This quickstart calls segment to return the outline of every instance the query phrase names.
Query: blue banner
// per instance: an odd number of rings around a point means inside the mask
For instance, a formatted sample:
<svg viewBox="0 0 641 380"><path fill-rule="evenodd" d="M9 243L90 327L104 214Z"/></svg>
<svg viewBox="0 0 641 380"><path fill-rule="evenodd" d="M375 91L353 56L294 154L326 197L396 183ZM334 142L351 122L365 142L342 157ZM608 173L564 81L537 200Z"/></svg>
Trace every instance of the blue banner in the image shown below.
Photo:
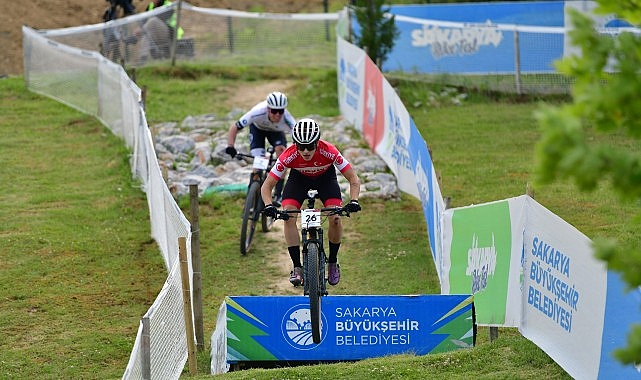
<svg viewBox="0 0 641 380"><path fill-rule="evenodd" d="M382 67L383 71L397 71L426 73L493 74L514 74L516 68L515 31L497 28L496 24L505 24L527 26L560 27L564 26L564 1L551 1L549 2L520 2L416 5L390 7L390 13L400 16L465 24L465 28L422 24L395 19L400 35ZM549 34L520 32L519 37L520 72L525 73L549 73L554 72L553 62L564 55L564 34L560 33ZM359 28L355 27L355 32L360 33Z"/></svg>
<svg viewBox="0 0 641 380"><path fill-rule="evenodd" d="M415 158L410 160L413 170L415 174L421 202L427 226L430 246L439 277L441 276L439 264L441 260L442 250L440 246L440 239L441 233L440 226L441 220L440 215L444 208L438 201L443 198L438 187L438 183L435 183L436 176L428 148L413 120L410 117L410 139L408 145L409 156ZM439 191L438 195L435 191Z"/></svg>
<svg viewBox="0 0 641 380"><path fill-rule="evenodd" d="M323 361L356 360L393 354L412 353L419 355L470 348L474 345L472 305L474 298L470 295L419 295L415 296L330 296L322 298L322 340L320 344L313 344L308 298L303 296L232 296L226 298L227 314L227 361L231 364L244 361Z"/></svg>
<svg viewBox="0 0 641 380"><path fill-rule="evenodd" d="M619 273L612 271L608 271L607 297L605 313L605 320L603 326L603 336L598 379L610 379L639 378L639 371L636 366L624 365L613 357L613 350L626 348L628 341L628 335L634 326L640 323L641 319L641 288L628 289L622 279Z"/></svg>
<svg viewBox="0 0 641 380"><path fill-rule="evenodd" d="M390 6L390 13L411 17L443 21L473 23L485 23L489 20L495 24L513 24L535 26L548 26L559 27L564 25L564 1L510 1L508 2L486 3L431 4L427 5L398 5Z"/></svg>

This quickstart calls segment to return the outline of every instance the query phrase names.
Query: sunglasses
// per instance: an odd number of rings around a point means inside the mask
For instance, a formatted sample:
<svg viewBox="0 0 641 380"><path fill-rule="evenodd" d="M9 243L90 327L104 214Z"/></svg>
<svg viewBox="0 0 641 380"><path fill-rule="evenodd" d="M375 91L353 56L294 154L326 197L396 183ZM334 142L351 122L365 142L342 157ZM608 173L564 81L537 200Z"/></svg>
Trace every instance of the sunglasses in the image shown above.
<svg viewBox="0 0 641 380"><path fill-rule="evenodd" d="M296 142L297 149L302 152L302 151L306 150L311 152L312 151L316 149L316 143L303 144L297 143Z"/></svg>
<svg viewBox="0 0 641 380"><path fill-rule="evenodd" d="M270 113L275 114L283 114L285 110L283 109L270 109Z"/></svg>

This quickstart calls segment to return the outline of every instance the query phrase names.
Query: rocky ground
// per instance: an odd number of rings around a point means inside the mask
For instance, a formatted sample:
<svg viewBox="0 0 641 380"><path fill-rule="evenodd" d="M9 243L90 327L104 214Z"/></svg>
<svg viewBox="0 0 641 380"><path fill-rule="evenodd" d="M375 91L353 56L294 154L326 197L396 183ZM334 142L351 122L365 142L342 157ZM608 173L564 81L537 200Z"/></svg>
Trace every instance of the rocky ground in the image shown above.
<svg viewBox="0 0 641 380"><path fill-rule="evenodd" d="M159 163L166 173L169 188L177 198L189 195L189 184L198 184L201 195L206 192L217 191L228 188L245 190L252 169L250 164L242 160L232 159L226 153L228 127L247 110L235 109L227 115L209 115L189 116L180 123L170 122L151 126L156 142L156 151ZM354 127L340 118L314 117L323 130L323 138L340 147L345 158L349 160L361 178L361 199L372 198L396 199L400 196L395 177L390 173L384 161L369 149L363 148L364 142L348 138L351 134L347 130ZM241 152L249 153L248 138L239 138L235 147ZM347 200L348 198L348 182L340 175L336 175Z"/></svg>

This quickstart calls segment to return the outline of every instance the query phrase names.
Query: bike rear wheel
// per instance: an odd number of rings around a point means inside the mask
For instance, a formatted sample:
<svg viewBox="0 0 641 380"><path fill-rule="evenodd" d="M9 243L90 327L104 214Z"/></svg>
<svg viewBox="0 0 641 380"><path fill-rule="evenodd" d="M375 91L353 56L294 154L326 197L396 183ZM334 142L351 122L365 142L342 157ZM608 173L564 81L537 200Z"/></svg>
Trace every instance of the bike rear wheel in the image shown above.
<svg viewBox="0 0 641 380"><path fill-rule="evenodd" d="M321 342L322 333L321 312L321 285L323 280L321 277L320 264L320 253L319 244L312 242L307 245L307 277L304 281L309 281L308 284L309 299L310 305L310 312L312 332L313 342L317 344Z"/></svg>
<svg viewBox="0 0 641 380"><path fill-rule="evenodd" d="M260 184L257 182L252 182L247 193L246 200L243 212L243 216L241 228L240 241L240 250L241 254L245 255L248 253L252 243L256 227L259 218L260 208Z"/></svg>

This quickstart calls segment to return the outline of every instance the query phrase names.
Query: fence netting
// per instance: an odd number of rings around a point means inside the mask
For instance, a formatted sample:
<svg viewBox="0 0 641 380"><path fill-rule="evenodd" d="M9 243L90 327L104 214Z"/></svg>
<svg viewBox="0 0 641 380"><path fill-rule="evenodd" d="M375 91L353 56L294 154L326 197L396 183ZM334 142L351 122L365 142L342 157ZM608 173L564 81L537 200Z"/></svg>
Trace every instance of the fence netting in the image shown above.
<svg viewBox="0 0 641 380"><path fill-rule="evenodd" d="M233 64L250 65L283 65L321 67L334 67L336 53L335 32L338 14L334 13L308 14L268 14L196 7L183 2L178 10L178 2L174 2L169 6L163 6L150 11L98 24L71 28L40 31L48 39L84 50L101 52L107 58L126 67L138 67L154 62L160 62L173 60L225 65ZM179 15L180 26L177 31L169 27L166 20Z"/></svg>
<svg viewBox="0 0 641 380"><path fill-rule="evenodd" d="M191 241L190 225L167 187L155 154L154 143L147 123L141 90L129 77L124 68L167 62L172 58L212 64L287 65L330 68L335 66L336 49L334 32L337 14L273 15L198 8L183 2L181 12L182 35L174 44L164 21L178 6L174 5L99 24L54 30L38 31L23 26L24 75L26 86L32 91L47 96L98 119L117 136L121 137L130 151L131 173L146 194L150 213L151 233L158 245L168 272L165 284L141 322L123 379L157 378L162 379L178 379L187 361L187 334L185 328L183 295L179 267L179 237ZM194 289L191 258L191 245L187 244L190 289Z"/></svg>

